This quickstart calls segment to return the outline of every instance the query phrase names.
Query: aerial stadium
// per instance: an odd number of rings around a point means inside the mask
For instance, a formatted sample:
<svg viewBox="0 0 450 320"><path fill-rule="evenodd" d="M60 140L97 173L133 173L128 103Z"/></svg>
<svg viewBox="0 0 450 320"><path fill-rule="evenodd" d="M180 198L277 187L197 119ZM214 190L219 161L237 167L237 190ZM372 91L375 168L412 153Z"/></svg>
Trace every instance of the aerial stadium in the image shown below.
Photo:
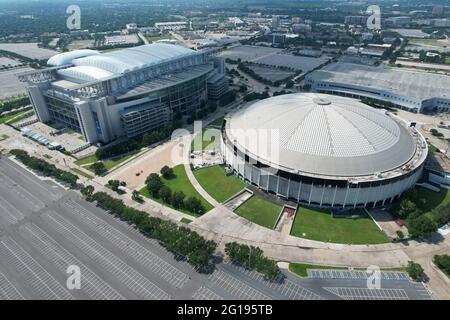
<svg viewBox="0 0 450 320"><path fill-rule="evenodd" d="M241 178L263 190L304 205L341 209L380 206L393 201L405 191L413 186L421 177L428 150L426 141L416 129L385 110L372 108L355 99L331 95L311 93L297 93L274 97L259 101L228 116L222 128L221 148L226 164Z"/></svg>
<svg viewBox="0 0 450 320"><path fill-rule="evenodd" d="M132 137L161 127L172 122L176 116L194 114L208 99L217 100L228 91L223 61L213 57L208 51L196 51L173 44L155 43L102 54L94 50L79 50L58 54L50 58L47 63L49 68L20 74L19 79L26 84L28 93L38 120L42 122L54 122L80 132L88 143L107 143L121 137Z"/></svg>

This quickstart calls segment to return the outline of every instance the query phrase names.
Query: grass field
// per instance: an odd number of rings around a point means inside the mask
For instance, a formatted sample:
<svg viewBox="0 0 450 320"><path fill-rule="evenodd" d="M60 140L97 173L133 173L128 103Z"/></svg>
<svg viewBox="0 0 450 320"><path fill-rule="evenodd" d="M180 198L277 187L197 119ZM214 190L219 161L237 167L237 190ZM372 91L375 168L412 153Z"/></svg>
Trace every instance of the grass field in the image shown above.
<svg viewBox="0 0 450 320"><path fill-rule="evenodd" d="M132 156L136 154L137 153L131 153L126 155L117 157L112 159L104 160L102 161L107 169L110 170L116 166L132 157ZM78 165L83 166L99 161L97 157L94 155L92 155L75 161L74 163ZM89 169L89 166L85 168Z"/></svg>
<svg viewBox="0 0 450 320"><path fill-rule="evenodd" d="M388 238L383 232L379 230L375 223L369 217L365 218L333 218L329 210L312 209L300 207L297 214L291 230L291 235L307 239L334 243L355 244L377 244L389 242Z"/></svg>
<svg viewBox="0 0 450 320"><path fill-rule="evenodd" d="M7 123L12 123L17 122L21 120L31 116L33 113L33 111L29 109L25 109L27 110L23 110L12 112L6 115L0 116L0 124Z"/></svg>
<svg viewBox="0 0 450 320"><path fill-rule="evenodd" d="M192 196L196 197L201 201L207 212L214 207L202 197L195 189L190 182L187 176L183 165L178 165L173 168L174 172L174 177L170 179L161 178L165 185L169 187L173 192L177 191L181 191L185 194L186 198ZM156 201L163 203L161 199L153 198L148 191L146 187L145 187L139 191L145 197L154 199ZM191 215L195 215L190 212L182 210L180 210Z"/></svg>
<svg viewBox="0 0 450 320"><path fill-rule="evenodd" d="M226 176L224 168L220 166L213 166L205 168L198 169L193 172L197 180L200 184L213 198L219 202L223 202L244 188L246 184L234 175Z"/></svg>
<svg viewBox="0 0 450 320"><path fill-rule="evenodd" d="M189 219L183 217L180 221L181 222L187 224L191 223L193 221Z"/></svg>
<svg viewBox="0 0 450 320"><path fill-rule="evenodd" d="M88 174L83 171L76 168L72 168L71 171L73 171L75 174L83 176L89 179L93 179L94 177Z"/></svg>
<svg viewBox="0 0 450 320"><path fill-rule="evenodd" d="M201 135L197 134L194 138L191 143L191 151L197 150L199 150L194 148L194 144L196 144L200 145L201 140L202 150L213 150L219 148L219 145L220 141L218 137L220 137L220 131L216 129L209 129L203 128L202 133ZM210 139L207 139L205 135L206 130L210 130L213 135Z"/></svg>
<svg viewBox="0 0 450 320"><path fill-rule="evenodd" d="M243 204L235 211L238 215L247 219L259 225L272 229L279 214L281 210L281 206L274 204L256 196L253 196Z"/></svg>
<svg viewBox="0 0 450 320"><path fill-rule="evenodd" d="M446 205L450 202L450 190L443 189L439 192L435 192L427 189L421 188L417 188L418 194L418 198L416 202L418 208L422 213L426 214L430 214L433 209Z"/></svg>
<svg viewBox="0 0 450 320"><path fill-rule="evenodd" d="M307 264L297 263L290 263L289 266L289 271L290 271L296 274L301 277L307 277L307 269L333 269L346 270L349 268L343 267L339 267L320 265Z"/></svg>

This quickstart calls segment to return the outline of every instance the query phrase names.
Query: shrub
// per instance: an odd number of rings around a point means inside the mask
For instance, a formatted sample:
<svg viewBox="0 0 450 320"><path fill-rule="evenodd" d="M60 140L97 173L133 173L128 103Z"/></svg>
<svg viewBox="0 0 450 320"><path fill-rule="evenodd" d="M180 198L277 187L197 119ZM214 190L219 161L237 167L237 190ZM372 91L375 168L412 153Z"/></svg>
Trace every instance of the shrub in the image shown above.
<svg viewBox="0 0 450 320"><path fill-rule="evenodd" d="M403 239L404 238L404 234L401 230L397 230L396 233L399 239Z"/></svg>
<svg viewBox="0 0 450 320"><path fill-rule="evenodd" d="M449 276L450 276L450 255L446 254L442 255L436 255L433 257L433 261L436 265L437 266Z"/></svg>
<svg viewBox="0 0 450 320"><path fill-rule="evenodd" d="M162 176L166 179L169 179L173 177L174 175L173 169L165 165L165 166L161 168L160 172Z"/></svg>
<svg viewBox="0 0 450 320"><path fill-rule="evenodd" d="M102 175L106 173L108 171L105 166L103 162L96 162L89 166L94 172L97 175Z"/></svg>
<svg viewBox="0 0 450 320"><path fill-rule="evenodd" d="M415 280L419 280L422 277L423 273L423 269L420 264L416 263L412 261L409 261L407 266L406 269L407 272L410 277Z"/></svg>

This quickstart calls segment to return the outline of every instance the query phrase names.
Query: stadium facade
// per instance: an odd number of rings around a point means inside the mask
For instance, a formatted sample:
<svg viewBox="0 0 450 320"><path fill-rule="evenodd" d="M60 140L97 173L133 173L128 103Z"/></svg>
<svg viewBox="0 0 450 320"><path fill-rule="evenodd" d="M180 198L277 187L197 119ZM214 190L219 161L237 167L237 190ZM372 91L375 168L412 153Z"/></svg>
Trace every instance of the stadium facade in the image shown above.
<svg viewBox="0 0 450 320"><path fill-rule="evenodd" d="M428 150L426 141L416 129L385 110L372 108L354 99L330 95L310 93L300 93L278 96L259 101L226 117L222 130L221 149L226 163L238 176L263 190L302 204L313 206L344 209L379 206L398 198L404 191L414 186L421 177Z"/></svg>
<svg viewBox="0 0 450 320"><path fill-rule="evenodd" d="M450 111L450 77L445 75L389 68L383 65L377 66L345 62L337 62L326 66L309 74L305 78L305 84L309 85L314 92L332 94L361 99L378 103L386 104L413 112L434 111Z"/></svg>
<svg viewBox="0 0 450 320"><path fill-rule="evenodd" d="M219 99L228 89L223 62L205 51L196 51L172 44L156 43L106 53L102 53L92 50L80 50L58 54L48 60L49 68L20 74L19 79L27 84L27 91L38 119L42 122L56 122L82 133L86 141L90 143L102 142L106 143L122 137L132 137L161 127L171 123L178 114L185 115L193 114L209 99Z"/></svg>

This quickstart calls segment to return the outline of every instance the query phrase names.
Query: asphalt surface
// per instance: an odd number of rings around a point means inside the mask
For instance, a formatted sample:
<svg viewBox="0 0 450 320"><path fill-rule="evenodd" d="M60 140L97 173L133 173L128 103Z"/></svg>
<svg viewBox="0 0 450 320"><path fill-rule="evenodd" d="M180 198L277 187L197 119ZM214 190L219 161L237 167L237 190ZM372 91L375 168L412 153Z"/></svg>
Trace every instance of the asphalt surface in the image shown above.
<svg viewBox="0 0 450 320"><path fill-rule="evenodd" d="M398 274L386 276L381 280L381 289L367 289L365 274L348 272L340 274L313 272L310 278L301 279L289 273L272 282L265 281L260 274L244 270L231 264L219 263L212 274L199 274L188 263L177 260L154 240L145 237L128 225L82 199L77 193L65 190L51 181L41 179L3 156L0 160L0 299L203 299L390 299L431 299L430 295L422 284L412 282ZM66 271L70 265L80 268L80 290L66 285L70 274Z"/></svg>

